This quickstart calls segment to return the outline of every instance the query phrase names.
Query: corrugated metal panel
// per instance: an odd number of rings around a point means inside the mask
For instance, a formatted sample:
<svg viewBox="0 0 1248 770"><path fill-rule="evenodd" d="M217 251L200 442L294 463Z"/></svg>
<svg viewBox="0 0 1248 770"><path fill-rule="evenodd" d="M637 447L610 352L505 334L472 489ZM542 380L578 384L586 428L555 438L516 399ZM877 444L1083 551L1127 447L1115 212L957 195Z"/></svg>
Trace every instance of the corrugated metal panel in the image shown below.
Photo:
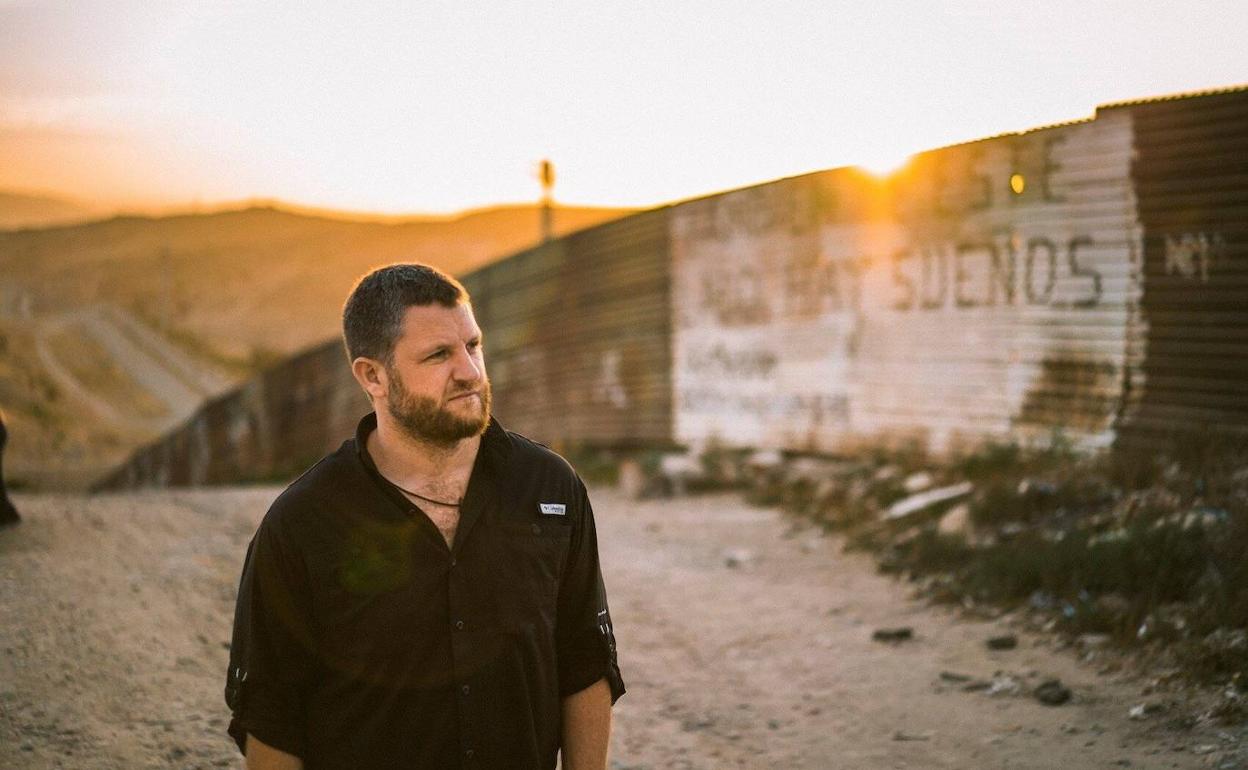
<svg viewBox="0 0 1248 770"><path fill-rule="evenodd" d="M1111 443L1130 358L1134 308L1139 292L1139 233L1130 178L1131 130L1129 113L926 152L885 186L847 169L735 192L677 207L673 213L673 298L677 437L688 444L717 440L739 445L834 451L868 443L918 439L934 450L987 438L1045 439L1057 429L1091 446ZM818 210L818 220L794 228L783 213ZM752 214L756 227L734 213L771 208L774 215ZM1009 187L1016 173L1023 177L1021 193Z"/></svg>
<svg viewBox="0 0 1248 770"><path fill-rule="evenodd" d="M473 298L477 319L485 334L487 365L495 393L495 411L507 426L552 445L583 443L618 446L669 443L671 433L670 342L667 210L661 208L584 230L514 256L463 279Z"/></svg>
<svg viewBox="0 0 1248 770"><path fill-rule="evenodd" d="M1189 98L1142 103L1129 108L1134 119L1136 156L1132 169L1144 233L1144 287L1141 306L1147 330L1143 377L1126 418L1127 439L1157 443L1176 433L1248 433L1248 89L1240 88Z"/></svg>

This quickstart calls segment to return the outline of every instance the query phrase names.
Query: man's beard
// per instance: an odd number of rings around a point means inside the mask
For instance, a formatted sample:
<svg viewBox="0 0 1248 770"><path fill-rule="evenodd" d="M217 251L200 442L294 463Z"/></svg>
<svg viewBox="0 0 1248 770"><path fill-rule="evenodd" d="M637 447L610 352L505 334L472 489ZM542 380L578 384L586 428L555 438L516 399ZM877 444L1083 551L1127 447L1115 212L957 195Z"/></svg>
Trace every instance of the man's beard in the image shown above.
<svg viewBox="0 0 1248 770"><path fill-rule="evenodd" d="M387 398L387 410L398 425L408 436L419 441L440 446L451 446L462 440L482 434L489 424L492 402L492 394L488 379L484 379L475 391L479 396L482 408L476 416L460 416L444 408L433 398L414 395L406 389L396 371L390 371L389 376L389 388Z"/></svg>

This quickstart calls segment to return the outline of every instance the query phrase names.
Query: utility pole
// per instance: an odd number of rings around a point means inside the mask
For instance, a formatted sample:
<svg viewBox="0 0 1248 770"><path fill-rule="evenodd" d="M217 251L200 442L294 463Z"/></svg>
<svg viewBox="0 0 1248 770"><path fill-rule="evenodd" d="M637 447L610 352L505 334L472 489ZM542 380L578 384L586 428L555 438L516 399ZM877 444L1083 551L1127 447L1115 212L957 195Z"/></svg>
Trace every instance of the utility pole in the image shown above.
<svg viewBox="0 0 1248 770"><path fill-rule="evenodd" d="M542 159L540 166L540 178L542 186L541 217L541 230L542 242L547 242L553 238L553 189L555 178L553 163L548 159Z"/></svg>
<svg viewBox="0 0 1248 770"><path fill-rule="evenodd" d="M169 335L172 327L173 301L173 287L171 257L169 246L165 245L160 255L161 275L161 289L162 301L161 306L162 316L161 320L164 334Z"/></svg>

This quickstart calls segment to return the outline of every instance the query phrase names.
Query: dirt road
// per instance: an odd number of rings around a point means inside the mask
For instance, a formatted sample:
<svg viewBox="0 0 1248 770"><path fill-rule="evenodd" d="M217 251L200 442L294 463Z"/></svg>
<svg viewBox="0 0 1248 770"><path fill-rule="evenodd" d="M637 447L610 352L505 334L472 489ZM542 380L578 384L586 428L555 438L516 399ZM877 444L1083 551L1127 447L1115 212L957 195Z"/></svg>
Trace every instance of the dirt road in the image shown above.
<svg viewBox="0 0 1248 770"><path fill-rule="evenodd" d="M618 770L649 768L1101 768L1237 767L1240 733L1203 727L1181 732L1164 726L1164 714L1133 722L1127 711L1141 700L1142 682L1097 673L1097 666L1052 649L1052 640L1020 633L1018 649L990 653L984 639L1007 630L1002 623L973 622L908 600L906 586L876 574L867 556L842 554L838 540L808 530L794 533L779 513L746 505L732 494L633 504L607 489L593 492L628 695L617 704L612 765ZM232 601L245 544L276 488L252 488L103 496L16 496L26 523L0 535L0 768L200 768L241 766L224 730L227 717L221 697ZM1043 706L1026 692L1049 676L1060 678L1074 693L1070 704ZM943 671L990 680L1000 670L995 695L940 678ZM915 638L892 645L872 641L873 629L910 625Z"/></svg>
<svg viewBox="0 0 1248 770"><path fill-rule="evenodd" d="M104 304L96 304L39 320L38 349L41 363L58 384L102 419L160 433L183 421L209 397L225 390L230 384L229 380L196 361L122 309ZM164 404L168 412L157 419L141 420L126 415L76 380L56 355L49 342L51 336L67 328L93 338L135 383Z"/></svg>

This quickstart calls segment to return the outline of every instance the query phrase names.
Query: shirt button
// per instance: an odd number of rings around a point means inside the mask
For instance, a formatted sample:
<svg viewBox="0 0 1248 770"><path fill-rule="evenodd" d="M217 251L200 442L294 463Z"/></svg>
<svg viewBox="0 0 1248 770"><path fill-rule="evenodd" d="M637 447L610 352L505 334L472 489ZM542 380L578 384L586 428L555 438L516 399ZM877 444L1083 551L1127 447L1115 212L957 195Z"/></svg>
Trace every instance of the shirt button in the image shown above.
<svg viewBox="0 0 1248 770"><path fill-rule="evenodd" d="M467 749L464 754L466 759L471 759L474 757L475 753L473 749Z"/></svg>
<svg viewBox="0 0 1248 770"><path fill-rule="evenodd" d="M455 567L457 564L457 559L455 558L451 558L450 563L450 567Z"/></svg>
<svg viewBox="0 0 1248 770"><path fill-rule="evenodd" d="M462 630L465 628L465 624L463 620L459 620L455 622L454 627L458 630Z"/></svg>
<svg viewBox="0 0 1248 770"><path fill-rule="evenodd" d="M534 523L531 528L533 534L541 534L542 528L540 524Z"/></svg>
<svg viewBox="0 0 1248 770"><path fill-rule="evenodd" d="M461 687L461 693L465 696L469 695L470 691L470 686L466 684Z"/></svg>

